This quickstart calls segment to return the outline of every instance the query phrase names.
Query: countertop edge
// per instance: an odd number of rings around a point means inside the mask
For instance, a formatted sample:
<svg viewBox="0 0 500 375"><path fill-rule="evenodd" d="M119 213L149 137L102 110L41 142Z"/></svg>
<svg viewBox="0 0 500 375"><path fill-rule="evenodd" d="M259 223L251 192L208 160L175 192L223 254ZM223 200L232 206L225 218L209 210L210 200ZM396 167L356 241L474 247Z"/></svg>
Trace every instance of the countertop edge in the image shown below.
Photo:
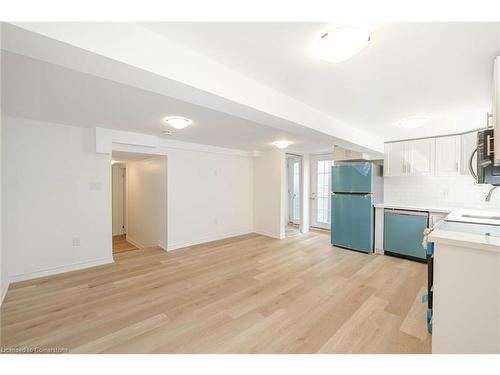
<svg viewBox="0 0 500 375"><path fill-rule="evenodd" d="M419 206L403 205L395 204L379 203L374 205L375 208L389 208L405 210L416 211L423 211L439 213L443 213L448 214L454 209L442 207L436 208L438 207L424 206Z"/></svg>
<svg viewBox="0 0 500 375"><path fill-rule="evenodd" d="M500 255L500 238L481 235L472 234L436 229L430 233L428 239L429 242L440 243L466 248L478 249L481 250L494 252Z"/></svg>

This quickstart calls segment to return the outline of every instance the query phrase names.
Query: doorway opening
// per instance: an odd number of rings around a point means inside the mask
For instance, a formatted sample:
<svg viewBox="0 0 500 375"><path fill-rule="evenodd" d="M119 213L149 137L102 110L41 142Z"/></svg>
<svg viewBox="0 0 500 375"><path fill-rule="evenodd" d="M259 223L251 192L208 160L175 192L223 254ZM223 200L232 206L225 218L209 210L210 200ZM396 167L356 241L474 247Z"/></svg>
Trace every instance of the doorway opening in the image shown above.
<svg viewBox="0 0 500 375"><path fill-rule="evenodd" d="M166 223L167 213L167 163L166 156L117 151L112 151L112 232L113 254L138 250L151 247L160 247L166 250L167 236L167 227Z"/></svg>
<svg viewBox="0 0 500 375"><path fill-rule="evenodd" d="M333 154L326 154L324 155L315 155L311 157L311 180L310 211L310 223L311 227L330 230L331 226L331 174L332 166L334 165Z"/></svg>
<svg viewBox="0 0 500 375"><path fill-rule="evenodd" d="M285 236L288 237L294 236L300 234L301 214L301 197L302 163L302 156L291 154L286 154L286 165L287 187L287 203Z"/></svg>

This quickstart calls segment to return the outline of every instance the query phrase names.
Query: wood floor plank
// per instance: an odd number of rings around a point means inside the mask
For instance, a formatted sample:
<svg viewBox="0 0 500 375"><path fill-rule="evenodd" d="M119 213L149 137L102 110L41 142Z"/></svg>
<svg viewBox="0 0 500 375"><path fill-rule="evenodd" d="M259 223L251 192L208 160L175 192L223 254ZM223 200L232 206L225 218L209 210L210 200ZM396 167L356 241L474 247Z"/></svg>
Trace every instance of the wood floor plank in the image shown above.
<svg viewBox="0 0 500 375"><path fill-rule="evenodd" d="M431 337L426 331L425 306L419 302L426 285L426 266L418 263L386 256L370 255L332 247L327 232L315 231L278 240L255 234L249 234L168 252L156 247L116 253L112 264L12 284L1 308L1 347L31 347L62 348L75 353L376 353L430 353Z"/></svg>

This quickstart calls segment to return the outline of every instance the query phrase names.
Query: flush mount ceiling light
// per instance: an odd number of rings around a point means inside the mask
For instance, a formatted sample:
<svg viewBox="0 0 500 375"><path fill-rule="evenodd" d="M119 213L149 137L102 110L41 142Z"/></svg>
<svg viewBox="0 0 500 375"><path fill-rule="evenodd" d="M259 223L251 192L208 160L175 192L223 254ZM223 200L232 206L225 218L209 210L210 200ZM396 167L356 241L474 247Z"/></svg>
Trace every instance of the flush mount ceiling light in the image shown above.
<svg viewBox="0 0 500 375"><path fill-rule="evenodd" d="M189 119L184 117L176 116L169 116L164 119L165 122L171 126L177 129L183 129L192 124L192 120Z"/></svg>
<svg viewBox="0 0 500 375"><path fill-rule="evenodd" d="M336 63L346 61L361 51L369 41L374 31L374 27L371 25L345 25L332 28L327 31L322 33L315 41L314 46L314 50L317 57L327 61Z"/></svg>
<svg viewBox="0 0 500 375"><path fill-rule="evenodd" d="M276 147L280 149L283 149L289 146L293 142L284 140L279 140L271 143Z"/></svg>
<svg viewBox="0 0 500 375"><path fill-rule="evenodd" d="M409 129L413 129L418 128L424 125L429 119L430 118L426 117L420 116L422 117L415 117L409 118L402 120L399 124L399 126Z"/></svg>

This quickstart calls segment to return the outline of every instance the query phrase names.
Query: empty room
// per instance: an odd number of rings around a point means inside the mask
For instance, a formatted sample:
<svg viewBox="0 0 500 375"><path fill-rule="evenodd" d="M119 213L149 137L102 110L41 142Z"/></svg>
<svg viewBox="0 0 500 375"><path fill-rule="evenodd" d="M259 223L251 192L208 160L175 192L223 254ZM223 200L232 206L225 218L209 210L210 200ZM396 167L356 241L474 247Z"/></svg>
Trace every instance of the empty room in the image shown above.
<svg viewBox="0 0 500 375"><path fill-rule="evenodd" d="M2 357L17 354L48 354L55 359L74 354L257 354L310 354L305 358L351 358L350 354L376 354L390 361L411 353L414 362L449 353L448 363L464 354L500 355L500 188L500 82L500 22L412 22L264 21L230 22L211 20L192 22L32 22L1 21L1 298L0 345Z"/></svg>

